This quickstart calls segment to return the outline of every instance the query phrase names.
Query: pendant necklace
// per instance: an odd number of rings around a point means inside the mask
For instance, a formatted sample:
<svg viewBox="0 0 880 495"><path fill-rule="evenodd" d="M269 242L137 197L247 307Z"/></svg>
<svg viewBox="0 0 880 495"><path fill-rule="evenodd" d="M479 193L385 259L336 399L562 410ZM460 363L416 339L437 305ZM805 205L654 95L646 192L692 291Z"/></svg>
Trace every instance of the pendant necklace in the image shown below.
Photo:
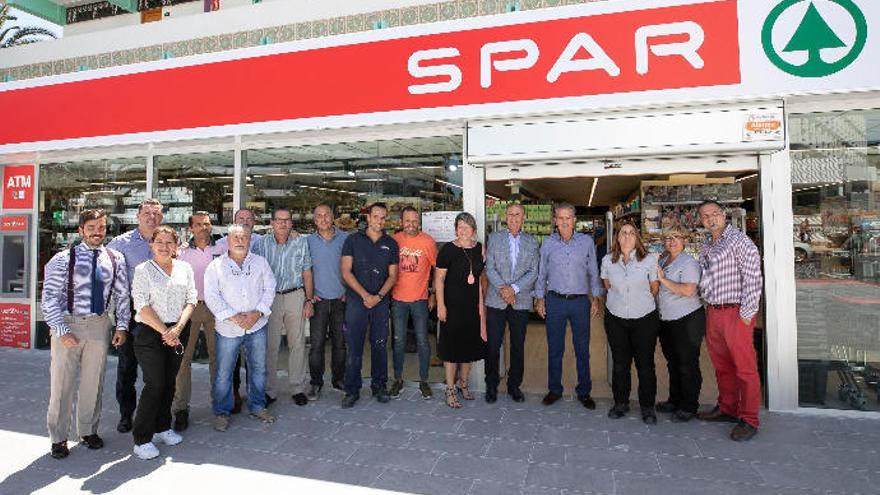
<svg viewBox="0 0 880 495"><path fill-rule="evenodd" d="M476 281L473 273L473 269L471 257L468 253L468 248L464 248L462 245L461 247L465 256L468 261L469 269L469 273L467 279L467 283L472 286Z"/></svg>

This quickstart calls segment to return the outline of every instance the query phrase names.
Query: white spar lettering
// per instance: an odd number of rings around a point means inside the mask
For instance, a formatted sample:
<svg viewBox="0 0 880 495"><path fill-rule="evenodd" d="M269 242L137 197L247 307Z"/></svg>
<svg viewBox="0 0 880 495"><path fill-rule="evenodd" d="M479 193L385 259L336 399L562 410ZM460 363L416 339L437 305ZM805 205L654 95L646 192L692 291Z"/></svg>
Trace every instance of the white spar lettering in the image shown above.
<svg viewBox="0 0 880 495"><path fill-rule="evenodd" d="M663 43L650 46L650 51L657 56L666 56L677 55L681 56L696 69L703 69L704 61L696 51L702 46L704 39L704 31L700 25L692 21L639 27L635 34L636 60L636 70L641 75L647 74L649 70L648 57L649 38L653 37L682 34L688 34L688 40L684 42Z"/></svg>
<svg viewBox="0 0 880 495"><path fill-rule="evenodd" d="M19 175L17 176L12 176L8 179L7 184L7 188L17 188L21 187L26 188L31 188L31 177L26 175Z"/></svg>
<svg viewBox="0 0 880 495"><path fill-rule="evenodd" d="M692 21L643 26L636 30L634 40L636 56L636 72L642 76L649 72L649 52L655 56L681 56L695 69L703 69L704 61L697 51L702 47L705 36L702 26ZM621 69L596 40L591 35L581 32L574 35L546 75L547 82L554 83L565 73L598 70L604 70L611 78L621 75ZM532 69L540 58L540 48L533 39L521 39L487 43L482 46L480 52L480 87L491 88L493 71L501 72ZM409 93L415 95L456 91L461 85L463 77L461 68L453 62L434 65L422 65L432 60L460 57L459 49L451 47L416 51L408 58L408 72L415 79L444 76L446 81L408 85ZM651 44L651 38L669 35L687 35L687 41ZM498 54L524 52L522 57L496 59ZM589 54L590 58L574 58L581 49Z"/></svg>

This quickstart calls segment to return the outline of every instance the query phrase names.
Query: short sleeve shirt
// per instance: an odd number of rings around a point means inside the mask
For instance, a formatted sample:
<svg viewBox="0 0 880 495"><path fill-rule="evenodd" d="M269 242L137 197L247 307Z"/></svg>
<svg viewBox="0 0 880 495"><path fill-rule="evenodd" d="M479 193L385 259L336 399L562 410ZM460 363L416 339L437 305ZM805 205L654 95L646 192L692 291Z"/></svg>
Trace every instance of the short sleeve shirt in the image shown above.
<svg viewBox="0 0 880 495"><path fill-rule="evenodd" d="M600 276L603 280L608 280L611 286L607 293L607 309L615 316L626 319L637 319L647 315L656 309L655 299L650 290L650 282L657 281L657 258L651 254L646 255L640 262L637 258L634 250L630 255L628 263L624 263L622 255L615 264L610 254L606 255L602 261Z"/></svg>
<svg viewBox="0 0 880 495"><path fill-rule="evenodd" d="M383 233L381 237L375 242L361 230L348 236L343 245L342 256L352 256L352 273L364 289L371 294L377 294L389 276L389 266L399 264L399 247L394 239ZM353 289L347 288L347 297L356 301L362 301L361 297Z"/></svg>
<svg viewBox="0 0 880 495"><path fill-rule="evenodd" d="M661 284L658 295L658 306L661 320L668 321L680 319L703 306L696 290L693 296L687 297L675 294ZM673 261L664 267L665 277L672 282L684 284L698 284L701 276L701 268L698 262L692 257L684 253L680 253Z"/></svg>
<svg viewBox="0 0 880 495"><path fill-rule="evenodd" d="M436 243L432 237L422 232L412 238L401 232L393 236L399 247L398 278L393 288L392 295L395 300L405 302L412 302L427 299L427 291L432 267L436 265L437 259L437 252Z"/></svg>

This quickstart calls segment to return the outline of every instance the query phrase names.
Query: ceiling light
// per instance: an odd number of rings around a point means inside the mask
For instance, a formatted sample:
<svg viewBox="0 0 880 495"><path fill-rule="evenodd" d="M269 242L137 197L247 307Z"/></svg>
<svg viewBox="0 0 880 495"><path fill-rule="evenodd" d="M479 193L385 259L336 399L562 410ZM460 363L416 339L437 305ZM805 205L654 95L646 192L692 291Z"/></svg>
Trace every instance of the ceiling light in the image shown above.
<svg viewBox="0 0 880 495"><path fill-rule="evenodd" d="M592 207L592 205L597 186L599 179L597 176L596 178L594 178L592 186L588 203L587 207Z"/></svg>

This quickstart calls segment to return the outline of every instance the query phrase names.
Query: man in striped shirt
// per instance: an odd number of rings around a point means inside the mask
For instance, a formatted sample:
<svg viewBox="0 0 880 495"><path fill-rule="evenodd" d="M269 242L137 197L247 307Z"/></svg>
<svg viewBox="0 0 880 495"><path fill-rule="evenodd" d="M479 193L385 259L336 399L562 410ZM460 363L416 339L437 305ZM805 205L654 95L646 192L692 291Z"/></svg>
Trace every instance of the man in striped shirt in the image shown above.
<svg viewBox="0 0 880 495"><path fill-rule="evenodd" d="M762 399L753 336L762 288L761 259L757 247L746 235L730 225L720 204L714 201L704 201L699 208L701 223L711 234L700 250L699 262L702 268L702 277L699 284L701 295L707 305L706 338L708 350L715 369L719 395L717 404L711 411L700 413L700 420L737 423L730 434L731 439L738 441L749 441L757 432L759 425L758 410Z"/></svg>
<svg viewBox="0 0 880 495"><path fill-rule="evenodd" d="M51 456L59 460L69 455L67 442L75 391L78 398L76 412L78 434L88 449L99 449L105 445L97 433L101 410L101 398L108 346L111 300L115 301L116 317L116 329L111 342L117 348L127 341L127 329L131 313L127 267L123 255L117 251L101 247L106 234L106 217L103 210L83 210L79 220L79 231L82 241L55 255L46 265L41 304L43 315L51 331L50 395L47 417L47 424L52 445Z"/></svg>

